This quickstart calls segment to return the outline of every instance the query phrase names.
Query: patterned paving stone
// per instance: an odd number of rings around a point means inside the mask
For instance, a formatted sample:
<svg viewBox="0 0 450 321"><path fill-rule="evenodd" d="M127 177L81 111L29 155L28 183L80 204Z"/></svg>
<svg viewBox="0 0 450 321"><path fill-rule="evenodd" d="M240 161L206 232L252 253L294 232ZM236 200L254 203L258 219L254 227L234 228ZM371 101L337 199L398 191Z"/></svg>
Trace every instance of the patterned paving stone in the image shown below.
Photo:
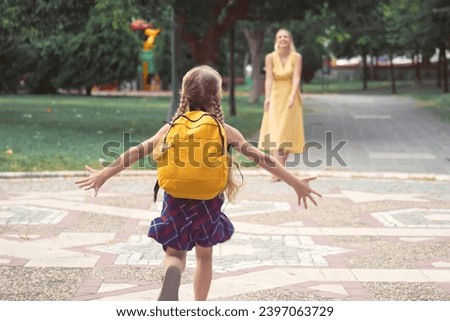
<svg viewBox="0 0 450 321"><path fill-rule="evenodd" d="M372 213L372 216L385 226L392 227L408 227L449 228L450 226L450 209L434 209L412 208L403 209L394 211L380 212Z"/></svg>
<svg viewBox="0 0 450 321"><path fill-rule="evenodd" d="M15 206L0 206L0 224L6 224L13 225L17 224L22 225L36 225L57 224L69 213L66 211L56 210L48 208L43 208L32 206L23 206L19 205Z"/></svg>
<svg viewBox="0 0 450 321"><path fill-rule="evenodd" d="M450 292L449 279L450 260L448 246L450 239L449 213L450 202L447 185L434 181L375 178L357 179L326 177L315 182L314 187L325 192L319 206L306 211L297 207L294 193L284 184L272 184L267 175L254 175L250 173L236 203L228 203L224 210L237 228L231 240L214 248L213 277L210 300L403 300L412 299L447 300ZM152 205L150 189L135 195L128 190L126 186L148 186L151 176L120 176L114 185L111 181L99 199L76 189L71 177L0 182L4 197L0 201L0 298L15 300L92 300L155 300L161 283L163 253L161 246L146 236L149 222L159 211L161 202ZM193 300L192 283L196 257L189 251L180 295L183 300ZM26 289L26 277L32 277L32 285ZM6 192L6 183L15 192ZM41 278L47 278L48 282L38 283ZM51 186L51 192L40 191Z"/></svg>

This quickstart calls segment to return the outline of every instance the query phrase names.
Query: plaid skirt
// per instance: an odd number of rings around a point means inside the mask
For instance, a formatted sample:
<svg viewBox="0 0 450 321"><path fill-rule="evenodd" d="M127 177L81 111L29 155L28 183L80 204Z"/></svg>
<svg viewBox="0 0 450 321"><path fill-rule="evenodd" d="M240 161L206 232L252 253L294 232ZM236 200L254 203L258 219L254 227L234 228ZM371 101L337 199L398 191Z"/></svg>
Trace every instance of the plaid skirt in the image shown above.
<svg viewBox="0 0 450 321"><path fill-rule="evenodd" d="M228 217L220 210L224 201L224 196L220 195L210 200L202 200L182 199L176 198L164 192L163 206L161 216L153 220L150 225L148 236L154 239L162 245L165 251L168 246L177 250L189 251L197 244L203 247L210 247L226 241L231 238L234 231L234 227Z"/></svg>

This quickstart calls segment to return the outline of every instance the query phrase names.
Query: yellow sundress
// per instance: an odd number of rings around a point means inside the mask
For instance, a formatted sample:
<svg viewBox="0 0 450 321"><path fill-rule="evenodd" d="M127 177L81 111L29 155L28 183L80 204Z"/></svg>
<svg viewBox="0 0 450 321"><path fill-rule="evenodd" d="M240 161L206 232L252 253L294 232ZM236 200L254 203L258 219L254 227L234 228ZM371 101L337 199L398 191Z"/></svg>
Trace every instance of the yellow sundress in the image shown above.
<svg viewBox="0 0 450 321"><path fill-rule="evenodd" d="M270 95L270 104L269 111L264 111L260 131L258 148L266 151L281 150L288 151L294 153L302 153L304 146L304 136L302 100L299 87L296 93L293 106L290 109L287 105L293 82L292 79L295 63L295 53L291 52L284 66L281 61L278 52L275 51L272 53L273 79L272 89Z"/></svg>

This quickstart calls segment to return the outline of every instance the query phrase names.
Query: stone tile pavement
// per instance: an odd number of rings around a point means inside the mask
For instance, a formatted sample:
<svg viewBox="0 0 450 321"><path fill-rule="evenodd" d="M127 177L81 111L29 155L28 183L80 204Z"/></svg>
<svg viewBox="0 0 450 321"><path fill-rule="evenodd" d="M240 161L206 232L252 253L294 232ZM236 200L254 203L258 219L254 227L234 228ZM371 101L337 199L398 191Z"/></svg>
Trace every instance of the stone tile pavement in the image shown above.
<svg viewBox="0 0 450 321"><path fill-rule="evenodd" d="M236 202L227 204L224 210L235 225L236 231L232 239L214 248L214 278L210 294L212 300L450 300L450 178L443 175L437 180L382 178L351 178L339 173L323 172L313 184L324 196L319 205L306 210L298 207L292 190L283 183L271 183L268 175L258 170L246 170L244 185ZM155 180L154 173L129 171L108 181L97 198L75 186L75 176L0 179L0 300L156 300L161 284L163 252L158 244L145 236L150 220L159 214L160 203L152 204L152 186ZM195 260L190 252L180 291L180 300L193 300L192 279ZM298 175L308 174L297 170Z"/></svg>

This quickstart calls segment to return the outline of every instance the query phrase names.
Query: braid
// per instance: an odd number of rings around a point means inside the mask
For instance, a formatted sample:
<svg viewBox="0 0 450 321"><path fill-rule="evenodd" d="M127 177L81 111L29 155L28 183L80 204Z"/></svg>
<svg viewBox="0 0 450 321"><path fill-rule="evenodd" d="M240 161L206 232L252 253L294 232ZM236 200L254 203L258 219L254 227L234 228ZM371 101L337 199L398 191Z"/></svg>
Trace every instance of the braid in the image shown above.
<svg viewBox="0 0 450 321"><path fill-rule="evenodd" d="M189 105L185 96L181 95L180 98L179 107L176 112L173 118L171 119L173 120L177 117L183 114L187 111Z"/></svg>
<svg viewBox="0 0 450 321"><path fill-rule="evenodd" d="M220 101L216 98L213 99L213 104L214 114L221 124L224 124L224 117L223 112L220 103Z"/></svg>

